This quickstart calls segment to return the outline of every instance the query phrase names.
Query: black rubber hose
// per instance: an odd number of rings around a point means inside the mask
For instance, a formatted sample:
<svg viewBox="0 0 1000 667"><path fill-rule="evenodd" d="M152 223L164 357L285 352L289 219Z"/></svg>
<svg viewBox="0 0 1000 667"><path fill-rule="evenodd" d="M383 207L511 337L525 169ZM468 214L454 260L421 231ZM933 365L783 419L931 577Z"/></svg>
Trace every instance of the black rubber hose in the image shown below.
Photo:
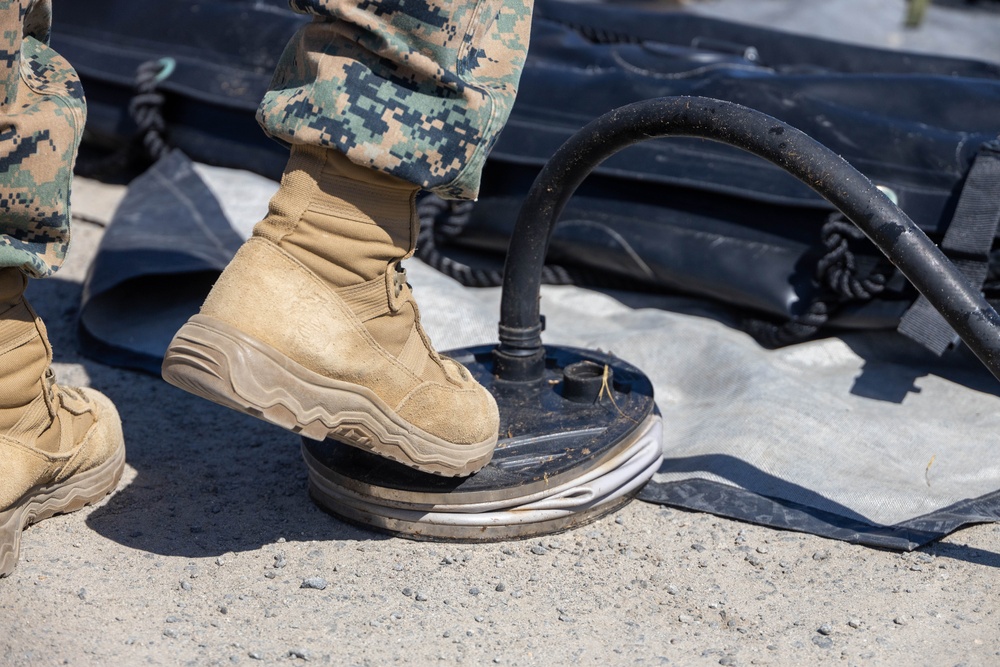
<svg viewBox="0 0 1000 667"><path fill-rule="evenodd" d="M503 381L530 381L540 378L544 369L539 302L540 276L552 231L567 201L587 175L608 157L626 147L645 140L668 136L691 136L722 142L745 150L777 164L822 195L864 232L941 314L978 358L1000 380L1000 317L983 297L912 221L864 176L838 155L800 131L772 117L737 104L708 98L671 97L644 101L618 108L596 119L568 140L552 157L536 179L520 211L506 256L499 331L500 345L495 349L496 375Z"/></svg>

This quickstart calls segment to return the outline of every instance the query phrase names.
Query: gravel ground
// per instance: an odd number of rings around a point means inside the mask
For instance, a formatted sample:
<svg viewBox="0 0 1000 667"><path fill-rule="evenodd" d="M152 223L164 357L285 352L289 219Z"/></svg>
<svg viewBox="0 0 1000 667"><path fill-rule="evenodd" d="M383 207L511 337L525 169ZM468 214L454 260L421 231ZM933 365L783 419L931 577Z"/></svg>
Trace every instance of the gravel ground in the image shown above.
<svg viewBox="0 0 1000 667"><path fill-rule="evenodd" d="M1000 665L997 571L1000 566L1000 526L972 526L915 553L892 553L635 502L618 513L572 532L539 540L479 545L415 543L350 526L323 513L309 501L296 436L191 397L153 377L103 366L78 355L74 321L84 274L121 189L81 180L75 196L79 216L69 262L57 279L32 283L30 295L49 327L56 352L56 372L64 383L90 384L108 393L122 411L129 450L127 471L118 492L96 507L41 523L25 531L19 568L0 584L0 665L243 665L304 662L335 665L434 664L793 665L836 662L848 665ZM929 25L946 9L933 9Z"/></svg>

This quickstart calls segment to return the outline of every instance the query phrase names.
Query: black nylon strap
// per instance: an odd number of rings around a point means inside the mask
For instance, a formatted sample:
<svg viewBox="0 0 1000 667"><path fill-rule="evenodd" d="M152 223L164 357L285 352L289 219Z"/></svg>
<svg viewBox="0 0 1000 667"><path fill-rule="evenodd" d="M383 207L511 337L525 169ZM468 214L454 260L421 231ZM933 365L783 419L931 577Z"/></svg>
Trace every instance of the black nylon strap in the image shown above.
<svg viewBox="0 0 1000 667"><path fill-rule="evenodd" d="M981 289L988 273L989 253L1000 222L1000 141L994 140L983 145L976 156L961 192L954 216L940 245L941 250L969 280L976 289ZM960 339L924 296L920 296L902 317L897 330L939 356Z"/></svg>

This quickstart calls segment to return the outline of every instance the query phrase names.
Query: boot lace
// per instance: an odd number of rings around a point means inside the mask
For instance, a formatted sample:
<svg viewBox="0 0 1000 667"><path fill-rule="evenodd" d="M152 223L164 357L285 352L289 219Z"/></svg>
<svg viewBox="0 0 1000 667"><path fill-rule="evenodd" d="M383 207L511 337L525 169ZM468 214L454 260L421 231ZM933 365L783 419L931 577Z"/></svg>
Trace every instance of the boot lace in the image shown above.
<svg viewBox="0 0 1000 667"><path fill-rule="evenodd" d="M403 287L407 285L406 276L406 270L399 264L395 264L395 272L393 278L395 297L399 297L402 292Z"/></svg>

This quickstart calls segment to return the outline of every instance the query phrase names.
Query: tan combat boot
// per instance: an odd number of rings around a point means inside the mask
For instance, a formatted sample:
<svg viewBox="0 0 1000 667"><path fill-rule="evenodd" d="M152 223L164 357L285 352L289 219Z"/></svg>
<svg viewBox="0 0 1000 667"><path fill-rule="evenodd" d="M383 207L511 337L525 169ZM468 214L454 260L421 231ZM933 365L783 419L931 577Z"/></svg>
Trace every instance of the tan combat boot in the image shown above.
<svg viewBox="0 0 1000 667"><path fill-rule="evenodd" d="M498 412L494 399L459 363L436 354L424 332L400 260L412 256L419 224L413 207L417 187L386 174L354 165L338 151L295 145L278 193L271 200L269 212L223 273L198 314L180 329L167 350L162 377L182 389L318 440L330 437L423 471L449 476L469 475L489 463L497 440Z"/></svg>
<svg viewBox="0 0 1000 667"><path fill-rule="evenodd" d="M27 279L18 268L2 268L0 272L0 577L9 575L17 564L21 531L26 526L57 514L74 511L103 498L117 486L124 466L125 452L120 419L114 406L105 396L91 389L61 387L56 384L50 366L52 355L44 325L23 297Z"/></svg>

